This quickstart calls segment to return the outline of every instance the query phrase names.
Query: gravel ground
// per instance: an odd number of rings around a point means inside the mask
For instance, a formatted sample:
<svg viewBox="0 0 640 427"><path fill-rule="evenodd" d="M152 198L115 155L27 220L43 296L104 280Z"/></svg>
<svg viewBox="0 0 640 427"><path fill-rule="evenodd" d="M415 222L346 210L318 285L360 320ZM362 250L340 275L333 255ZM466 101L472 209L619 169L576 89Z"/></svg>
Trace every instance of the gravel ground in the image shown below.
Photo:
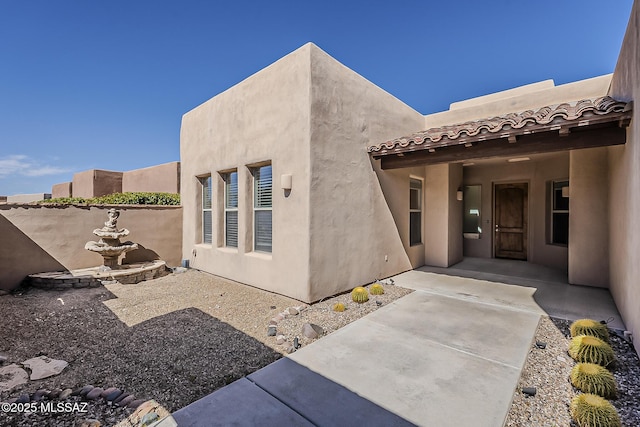
<svg viewBox="0 0 640 427"><path fill-rule="evenodd" d="M569 329L570 321L542 317L540 322L514 397L511 409L504 426L576 426L570 418L569 405L571 400L579 391L574 388L569 381L569 374L575 363L567 353L570 336ZM611 401L618 411L623 426L634 427L640 426L640 361L632 346L621 338L613 334L610 340L618 361L612 371L618 385L618 398ZM537 393L531 397L526 395L521 391L525 387L536 387ZM546 342L546 346L543 350L537 346L536 342Z"/></svg>
<svg viewBox="0 0 640 427"><path fill-rule="evenodd" d="M40 389L75 388L90 384L104 388L115 386L144 399L155 399L172 412L282 357L296 337L303 346L313 341L301 335L302 325L312 323L321 326L325 335L413 291L385 284L385 295L371 297L367 303L355 304L347 293L306 306L297 301L200 272L191 270L135 285L110 285L106 287L60 291L23 290L19 293L0 297L0 311L4 316L4 327L0 331L0 353L9 357L7 363L17 363L40 354L68 361L69 365L60 375L28 383L9 392L0 392L0 402ZM571 426L567 404L575 393L567 378L573 362L567 354L568 322L542 318L535 339L548 343L546 349L532 346L505 426ZM627 426L640 426L637 403L640 399L640 364L634 351L622 339L611 337L619 361L615 372L621 395L614 403ZM0 413L0 426L75 426L81 420L96 419L108 427L125 418L133 410L113 407L101 400L90 404L87 413L30 414ZM277 321L277 335L284 335L285 344L278 344L275 336L266 336L270 320L290 307L301 307L301 313ZM520 390L529 386L537 387L536 397L526 397ZM336 301L345 304L346 310L340 313L331 310ZM80 397L72 397L70 402L80 402Z"/></svg>

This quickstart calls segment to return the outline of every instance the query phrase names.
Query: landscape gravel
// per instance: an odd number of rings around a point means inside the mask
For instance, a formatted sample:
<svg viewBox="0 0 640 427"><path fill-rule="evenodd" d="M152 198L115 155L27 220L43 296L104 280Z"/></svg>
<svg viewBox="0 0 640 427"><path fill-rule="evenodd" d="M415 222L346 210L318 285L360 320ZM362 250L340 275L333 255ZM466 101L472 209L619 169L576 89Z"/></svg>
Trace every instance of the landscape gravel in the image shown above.
<svg viewBox="0 0 640 427"><path fill-rule="evenodd" d="M384 295L373 296L365 303L355 304L347 292L310 305L194 270L134 285L110 285L106 287L53 291L26 289L0 297L0 311L4 316L4 326L0 331L0 364L8 365L42 355L67 361L69 365L61 374L41 380L31 381L8 392L0 392L0 402L39 391L70 388L78 391L86 385L107 389L115 387L139 399L154 399L172 412L276 360L294 349L294 341L303 347L413 291L384 282ZM505 426L571 426L567 404L575 393L567 379L573 363L567 353L568 322L543 317L536 333L536 340L546 342L546 347L541 349L533 343ZM109 404L103 397L89 403L87 413L28 414L0 413L0 426L76 426L83 421L92 420L109 427L126 418L134 410ZM619 384L620 398L613 402L627 426L640 426L637 404L640 399L640 365L636 354L628 343L617 337L611 338L619 363L614 373ZM306 338L301 331L307 322L323 329L319 338ZM536 396L527 397L522 392L523 387L536 387ZM85 402L86 397L71 395L66 400L73 403ZM339 302L345 305L345 312L334 311L332 307ZM269 336L269 326L276 327L276 336Z"/></svg>

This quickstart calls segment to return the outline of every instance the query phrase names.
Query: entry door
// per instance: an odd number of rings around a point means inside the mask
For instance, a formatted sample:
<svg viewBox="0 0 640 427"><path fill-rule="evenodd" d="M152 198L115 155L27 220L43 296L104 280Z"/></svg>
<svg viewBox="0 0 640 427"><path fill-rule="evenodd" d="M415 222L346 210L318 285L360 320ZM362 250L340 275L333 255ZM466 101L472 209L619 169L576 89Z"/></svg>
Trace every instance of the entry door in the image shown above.
<svg viewBox="0 0 640 427"><path fill-rule="evenodd" d="M495 215L494 219L495 225L494 248L494 253L496 258L508 258L513 259L526 260L527 256L528 192L528 183L517 183L515 184L495 184Z"/></svg>

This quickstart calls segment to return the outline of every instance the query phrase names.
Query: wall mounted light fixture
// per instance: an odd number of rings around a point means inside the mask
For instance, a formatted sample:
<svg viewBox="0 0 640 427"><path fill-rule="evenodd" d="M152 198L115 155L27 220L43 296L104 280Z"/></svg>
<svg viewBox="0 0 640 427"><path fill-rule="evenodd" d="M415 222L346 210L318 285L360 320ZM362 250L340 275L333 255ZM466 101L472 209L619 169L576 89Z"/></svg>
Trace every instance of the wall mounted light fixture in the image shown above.
<svg viewBox="0 0 640 427"><path fill-rule="evenodd" d="M461 188L458 188L457 192L456 193L456 198L458 201L462 201L463 199L463 192Z"/></svg>
<svg viewBox="0 0 640 427"><path fill-rule="evenodd" d="M292 186L292 174L284 174L282 175L281 176L281 188L284 190L291 190Z"/></svg>

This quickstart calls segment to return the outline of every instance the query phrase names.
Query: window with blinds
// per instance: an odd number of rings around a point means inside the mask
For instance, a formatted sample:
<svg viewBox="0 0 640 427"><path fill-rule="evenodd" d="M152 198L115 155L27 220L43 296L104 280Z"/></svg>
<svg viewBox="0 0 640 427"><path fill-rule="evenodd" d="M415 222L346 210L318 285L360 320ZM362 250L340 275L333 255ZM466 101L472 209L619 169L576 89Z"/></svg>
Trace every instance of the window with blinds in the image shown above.
<svg viewBox="0 0 640 427"><path fill-rule="evenodd" d="M208 244L212 244L212 180L210 175L208 176L199 178L201 183L202 203L202 243Z"/></svg>
<svg viewBox="0 0 640 427"><path fill-rule="evenodd" d="M409 237L410 239L410 245L417 245L422 243L422 233L421 229L422 219L422 181L417 179L410 179L409 207L410 223Z"/></svg>
<svg viewBox="0 0 640 427"><path fill-rule="evenodd" d="M267 165L261 167L253 168L252 172L254 180L254 251L272 252L272 165Z"/></svg>
<svg viewBox="0 0 640 427"><path fill-rule="evenodd" d="M237 171L223 174L225 186L225 198L224 202L225 222L225 246L230 247L238 247L238 176Z"/></svg>

